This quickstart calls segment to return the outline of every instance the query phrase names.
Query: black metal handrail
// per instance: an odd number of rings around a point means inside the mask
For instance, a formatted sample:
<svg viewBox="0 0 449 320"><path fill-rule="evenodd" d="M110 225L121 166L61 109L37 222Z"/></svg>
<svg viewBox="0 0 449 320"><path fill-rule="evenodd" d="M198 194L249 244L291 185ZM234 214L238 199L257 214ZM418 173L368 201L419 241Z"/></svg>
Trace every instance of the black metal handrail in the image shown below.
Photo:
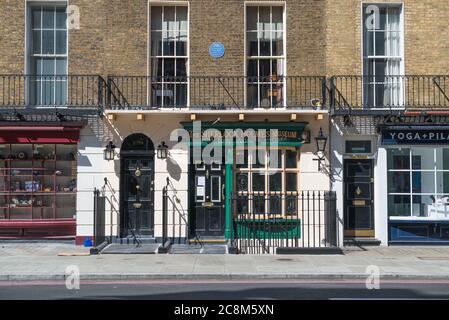
<svg viewBox="0 0 449 320"><path fill-rule="evenodd" d="M280 193L248 192L241 192L232 197L233 226L232 237L233 246L237 248L239 252L252 254L267 253L275 253L278 248L315 248L338 247L339 243L337 214L336 213L336 199L335 192L311 190L307 191Z"/></svg>
<svg viewBox="0 0 449 320"><path fill-rule="evenodd" d="M276 108L325 109L327 104L326 78L322 76L278 76L256 77L234 76L184 76L178 77L124 76L110 76L109 79L114 86L113 91L126 97L126 105L118 101L111 101L109 109L151 109L174 108L207 109L235 109Z"/></svg>
<svg viewBox="0 0 449 320"><path fill-rule="evenodd" d="M330 105L331 110L384 109L396 110L400 109L409 110L421 110L425 109L436 110L447 110L449 107L449 75L390 75L368 76L342 75L340 76L334 76L330 78L330 86L332 90Z"/></svg>

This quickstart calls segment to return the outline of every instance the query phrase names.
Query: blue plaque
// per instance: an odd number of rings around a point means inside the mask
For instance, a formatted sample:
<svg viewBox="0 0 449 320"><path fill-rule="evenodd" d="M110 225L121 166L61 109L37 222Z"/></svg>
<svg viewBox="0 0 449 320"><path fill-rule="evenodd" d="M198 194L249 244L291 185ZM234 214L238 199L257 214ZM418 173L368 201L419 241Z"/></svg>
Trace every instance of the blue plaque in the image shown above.
<svg viewBox="0 0 449 320"><path fill-rule="evenodd" d="M218 59L224 56L225 52L225 50L224 45L220 42L215 42L210 45L209 50L210 56L215 59Z"/></svg>

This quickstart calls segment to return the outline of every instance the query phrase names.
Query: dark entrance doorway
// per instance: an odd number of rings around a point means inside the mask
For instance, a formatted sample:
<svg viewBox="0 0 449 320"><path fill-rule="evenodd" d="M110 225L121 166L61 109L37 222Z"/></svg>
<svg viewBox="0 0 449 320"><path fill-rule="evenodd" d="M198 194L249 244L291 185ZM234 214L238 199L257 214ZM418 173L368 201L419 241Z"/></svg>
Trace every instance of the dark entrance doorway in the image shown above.
<svg viewBox="0 0 449 320"><path fill-rule="evenodd" d="M195 235L214 238L215 237L219 238L224 236L225 226L225 166L222 164L203 164L192 165L191 184L191 195L192 211L190 229L191 235Z"/></svg>
<svg viewBox="0 0 449 320"><path fill-rule="evenodd" d="M345 237L374 237L374 190L373 167L373 160L367 159L359 159L355 160L344 160L344 185L345 189L344 206L345 210L344 221L344 233Z"/></svg>
<svg viewBox="0 0 449 320"><path fill-rule="evenodd" d="M121 230L121 237L125 237L132 234L142 237L154 237L154 147L153 143L149 138L142 134L134 134L127 137L122 145L121 152L120 200L121 214L120 220Z"/></svg>

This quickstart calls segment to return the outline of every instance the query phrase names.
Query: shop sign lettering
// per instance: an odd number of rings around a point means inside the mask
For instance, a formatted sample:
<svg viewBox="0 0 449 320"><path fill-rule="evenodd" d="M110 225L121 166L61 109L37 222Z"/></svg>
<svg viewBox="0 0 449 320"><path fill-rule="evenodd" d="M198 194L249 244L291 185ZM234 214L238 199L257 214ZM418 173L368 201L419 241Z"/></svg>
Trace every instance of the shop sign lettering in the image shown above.
<svg viewBox="0 0 449 320"><path fill-rule="evenodd" d="M449 144L449 129L440 129L437 128L433 129L404 129L384 130L382 133L382 143L385 145L410 144Z"/></svg>

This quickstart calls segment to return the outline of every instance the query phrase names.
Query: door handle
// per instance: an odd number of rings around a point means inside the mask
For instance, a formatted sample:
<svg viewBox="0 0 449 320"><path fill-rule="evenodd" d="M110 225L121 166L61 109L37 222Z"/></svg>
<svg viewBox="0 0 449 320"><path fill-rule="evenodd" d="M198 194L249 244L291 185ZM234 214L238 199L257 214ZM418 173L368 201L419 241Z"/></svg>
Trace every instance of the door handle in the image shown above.
<svg viewBox="0 0 449 320"><path fill-rule="evenodd" d="M222 184L222 199L226 198L225 197L225 184Z"/></svg>

